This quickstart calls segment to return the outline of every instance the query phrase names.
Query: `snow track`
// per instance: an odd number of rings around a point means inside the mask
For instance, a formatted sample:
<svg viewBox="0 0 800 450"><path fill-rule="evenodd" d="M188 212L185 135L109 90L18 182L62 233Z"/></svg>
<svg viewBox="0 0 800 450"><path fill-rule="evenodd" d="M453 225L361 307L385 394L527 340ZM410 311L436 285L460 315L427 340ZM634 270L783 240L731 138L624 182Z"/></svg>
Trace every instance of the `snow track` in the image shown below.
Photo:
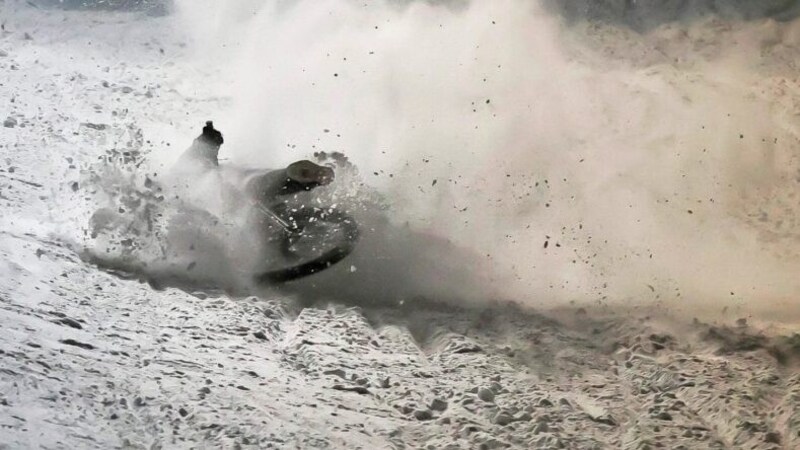
<svg viewBox="0 0 800 450"><path fill-rule="evenodd" d="M18 286L5 283L0 291L2 425L8 448L72 448L238 446L289 448L645 448L659 442L671 448L790 448L797 438L797 377L785 378L786 370L763 350L722 357L697 350L679 338L655 333L646 322L582 318L591 328L585 333L562 323L504 306L479 311L420 304L413 312L402 308L301 307L275 293L274 300L196 297L177 290L154 292L145 284L117 279L88 267L58 245L2 235L3 260L14 261ZM646 338L633 345L625 342L625 333ZM617 351L604 344L616 341Z"/></svg>
<svg viewBox="0 0 800 450"><path fill-rule="evenodd" d="M8 20L0 42L0 69L5 74L0 95L16 125L0 131L0 407L0 448L104 449L115 448L156 448L527 449L671 448L702 449L792 449L800 446L800 379L796 373L799 343L793 338L767 337L743 322L731 327L692 323L673 327L642 313L571 310L550 318L506 304L469 308L415 301L400 305L354 307L341 298L328 304L303 305L279 292L266 292L256 297L234 298L170 289L155 291L146 284L117 278L81 261L70 246L81 238L74 225L86 219L79 164L94 159L110 147L145 149L150 131L180 116L181 146L199 118L226 100L183 95L186 80L162 68L180 56L183 48L162 19L102 14L87 16L25 9ZM97 39L87 45L86 36L120 36L120 43ZM184 77L199 76L187 68Z"/></svg>

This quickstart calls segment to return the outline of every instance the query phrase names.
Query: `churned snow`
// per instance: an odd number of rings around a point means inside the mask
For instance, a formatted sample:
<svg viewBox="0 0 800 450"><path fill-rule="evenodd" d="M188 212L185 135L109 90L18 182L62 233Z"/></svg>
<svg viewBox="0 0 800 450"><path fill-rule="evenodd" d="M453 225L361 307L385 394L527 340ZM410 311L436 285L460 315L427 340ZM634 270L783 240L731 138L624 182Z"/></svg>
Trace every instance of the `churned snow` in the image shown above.
<svg viewBox="0 0 800 450"><path fill-rule="evenodd" d="M0 38L0 228L0 448L264 448L593 449L597 448L788 449L800 447L800 375L796 374L798 339L755 328L745 320L720 325L665 318L659 311L567 308L543 316L525 307L490 301L466 306L415 299L376 301L356 307L347 297L309 304L286 290L263 290L252 296L230 297L216 293L154 288L138 280L115 276L81 260L78 250L92 240L86 235L97 187L87 182L87 170L110 150L146 152L149 148L170 146L177 156L197 133L197 125L229 102L197 88L215 68L192 65L186 58L187 47L170 20L133 14L60 12L21 6L4 10ZM357 259L336 273L369 274L369 262Z"/></svg>

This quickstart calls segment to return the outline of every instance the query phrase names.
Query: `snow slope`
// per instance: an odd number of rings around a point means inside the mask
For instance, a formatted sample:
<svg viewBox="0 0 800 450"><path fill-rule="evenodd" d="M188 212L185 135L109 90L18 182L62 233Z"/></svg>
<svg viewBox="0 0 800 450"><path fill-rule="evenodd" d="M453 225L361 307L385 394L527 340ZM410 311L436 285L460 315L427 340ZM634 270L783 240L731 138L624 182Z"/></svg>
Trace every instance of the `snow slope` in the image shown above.
<svg viewBox="0 0 800 450"><path fill-rule="evenodd" d="M257 296L235 298L171 289L155 291L146 284L113 276L81 261L74 250L95 205L83 171L110 149L145 152L155 146L181 149L194 134L199 116L204 119L228 103L199 89L211 69L191 64L181 35L168 19L108 13L68 13L5 5L0 53L0 119L5 121L0 138L0 448L431 448L545 448L651 448L790 449L800 447L800 375L796 374L799 342L778 327L750 325L732 314L721 318L722 325L668 318L660 309L565 308L545 316L511 304L486 302L469 308L417 299L399 304L382 298L358 308L346 297L309 305L286 292L262 292Z"/></svg>

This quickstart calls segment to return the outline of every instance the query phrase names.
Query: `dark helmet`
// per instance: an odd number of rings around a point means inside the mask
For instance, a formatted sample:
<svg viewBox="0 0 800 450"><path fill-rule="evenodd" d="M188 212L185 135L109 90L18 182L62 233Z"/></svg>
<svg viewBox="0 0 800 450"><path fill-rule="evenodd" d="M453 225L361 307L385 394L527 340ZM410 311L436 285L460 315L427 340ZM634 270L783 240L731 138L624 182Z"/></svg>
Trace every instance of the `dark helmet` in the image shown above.
<svg viewBox="0 0 800 450"><path fill-rule="evenodd" d="M212 121L206 121L204 128L203 126L202 136L205 140L219 147L223 144L224 140L221 132L215 129Z"/></svg>
<svg viewBox="0 0 800 450"><path fill-rule="evenodd" d="M294 182L304 185L312 184L321 185L326 185L330 183L334 180L334 170L329 167L319 165L307 160L302 160L291 164L287 167L286 172L289 179Z"/></svg>

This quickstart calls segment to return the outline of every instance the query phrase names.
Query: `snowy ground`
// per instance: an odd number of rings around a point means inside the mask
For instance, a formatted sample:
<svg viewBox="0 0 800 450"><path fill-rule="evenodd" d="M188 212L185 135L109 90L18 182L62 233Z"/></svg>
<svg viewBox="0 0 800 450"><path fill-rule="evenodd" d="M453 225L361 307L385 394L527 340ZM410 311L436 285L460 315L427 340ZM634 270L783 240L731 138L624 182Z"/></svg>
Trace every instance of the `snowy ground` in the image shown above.
<svg viewBox="0 0 800 450"><path fill-rule="evenodd" d="M343 302L305 307L286 294L239 298L191 295L179 290L154 291L146 284L117 278L82 262L66 243L81 239L74 225L87 219L80 169L110 148L141 150L158 144L184 148L198 119L226 102L192 90L205 71L181 61L185 48L165 18L94 13L90 15L30 10L5 18L0 45L0 121L0 207L0 448L449 448L581 448L791 449L800 447L800 374L796 373L799 341L769 330L757 330L733 316L727 325L667 319L642 312L579 309L551 312L548 317L507 305L465 308L421 302L412 305L356 307ZM149 135L174 136L174 141L149 142Z"/></svg>

